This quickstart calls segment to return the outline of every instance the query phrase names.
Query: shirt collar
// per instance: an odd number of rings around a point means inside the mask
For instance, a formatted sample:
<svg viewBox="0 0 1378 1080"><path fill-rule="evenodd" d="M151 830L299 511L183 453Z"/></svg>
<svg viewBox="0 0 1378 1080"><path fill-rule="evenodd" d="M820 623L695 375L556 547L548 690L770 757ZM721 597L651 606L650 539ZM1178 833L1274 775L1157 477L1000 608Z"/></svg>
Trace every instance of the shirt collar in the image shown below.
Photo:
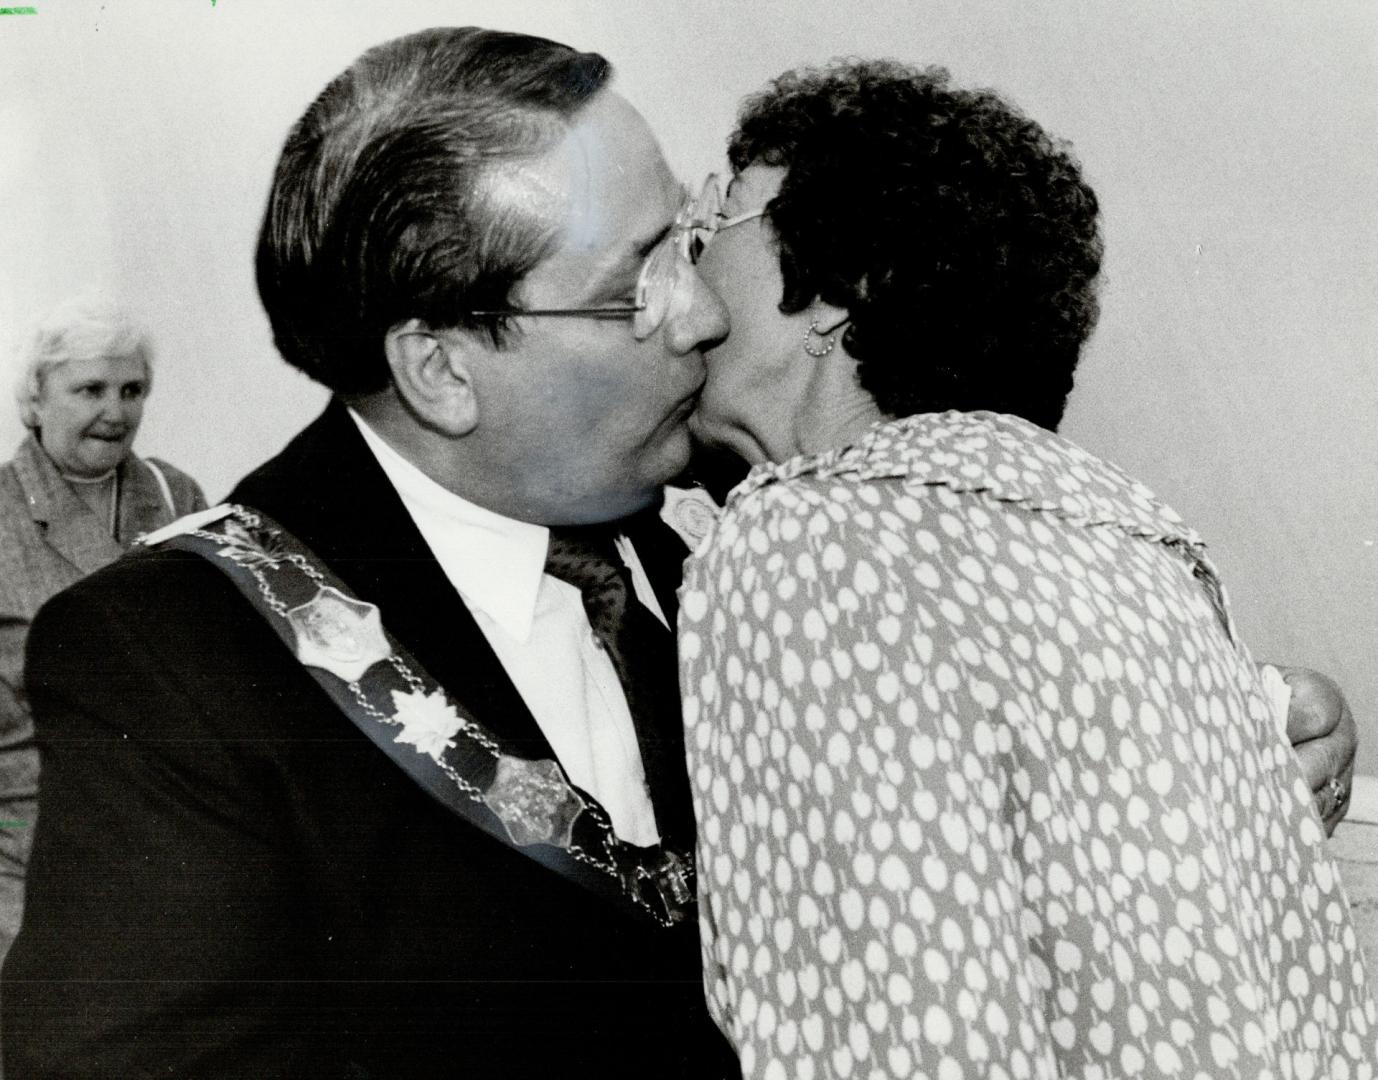
<svg viewBox="0 0 1378 1080"><path fill-rule="evenodd" d="M526 642L531 632L548 545L549 529L494 513L467 500L435 482L378 435L352 408L348 413L446 575L470 607L482 611L514 639Z"/></svg>

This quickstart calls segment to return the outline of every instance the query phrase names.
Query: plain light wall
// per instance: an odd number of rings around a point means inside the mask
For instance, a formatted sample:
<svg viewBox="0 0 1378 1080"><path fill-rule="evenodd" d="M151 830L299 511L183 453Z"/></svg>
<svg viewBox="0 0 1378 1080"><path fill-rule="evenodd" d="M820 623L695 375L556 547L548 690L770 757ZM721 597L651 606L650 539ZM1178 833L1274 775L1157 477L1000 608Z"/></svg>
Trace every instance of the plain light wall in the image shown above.
<svg viewBox="0 0 1378 1080"><path fill-rule="evenodd" d="M1208 538L1255 654L1321 667L1342 681L1361 720L1361 768L1378 773L1378 538L1373 505L1378 486L1378 314L1378 7L1369 0L1331 0L1325 5L1227 0L1128 4L1114 0L835 3L831 0L632 0L343 3L318 0L33 0L36 16L0 16L0 354L11 362L17 337L36 310L82 287L101 286L125 299L154 328L160 360L140 446L190 470L216 499L317 411L325 395L276 359L252 283L252 247L273 162L286 130L324 83L371 43L428 25L469 23L534 32L607 54L619 68L617 87L642 109L686 180L723 165L723 141L740 98L785 68L838 55L887 56L950 67L958 83L996 87L1055 133L1071 140L1102 200L1108 249L1101 323L1085 358L1064 433L1143 478ZM0 455L22 436L12 409L0 407Z"/></svg>

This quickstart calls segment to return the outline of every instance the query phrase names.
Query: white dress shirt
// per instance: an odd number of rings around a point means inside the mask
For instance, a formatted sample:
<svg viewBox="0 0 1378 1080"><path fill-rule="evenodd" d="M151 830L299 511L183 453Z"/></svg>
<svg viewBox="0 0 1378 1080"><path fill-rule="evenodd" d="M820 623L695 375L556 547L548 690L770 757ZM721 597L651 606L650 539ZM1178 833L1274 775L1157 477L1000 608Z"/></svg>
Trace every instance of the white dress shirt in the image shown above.
<svg viewBox="0 0 1378 1080"><path fill-rule="evenodd" d="M350 409L351 416L445 574L465 602L573 783L595 797L607 811L618 837L640 846L657 843L659 836L629 706L612 662L591 630L577 587L543 573L550 530L491 512L447 490L410 463ZM638 598L665 622L634 549L622 538L617 547L632 572Z"/></svg>

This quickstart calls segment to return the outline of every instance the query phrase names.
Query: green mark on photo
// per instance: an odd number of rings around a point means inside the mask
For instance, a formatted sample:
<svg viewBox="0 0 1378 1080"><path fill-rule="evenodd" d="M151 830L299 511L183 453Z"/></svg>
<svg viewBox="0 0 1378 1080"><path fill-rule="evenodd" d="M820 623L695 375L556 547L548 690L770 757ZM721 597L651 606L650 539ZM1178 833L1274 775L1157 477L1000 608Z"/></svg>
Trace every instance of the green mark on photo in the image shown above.
<svg viewBox="0 0 1378 1080"><path fill-rule="evenodd" d="M37 8L30 6L22 7L0 7L0 16L7 15L37 15Z"/></svg>

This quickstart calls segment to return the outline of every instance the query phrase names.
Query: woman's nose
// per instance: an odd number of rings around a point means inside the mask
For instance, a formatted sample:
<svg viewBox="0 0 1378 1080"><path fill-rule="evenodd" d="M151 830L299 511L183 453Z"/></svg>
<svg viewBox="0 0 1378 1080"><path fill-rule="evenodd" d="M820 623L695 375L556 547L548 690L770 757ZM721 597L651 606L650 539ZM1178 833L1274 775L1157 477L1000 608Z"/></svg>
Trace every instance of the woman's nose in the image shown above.
<svg viewBox="0 0 1378 1080"><path fill-rule="evenodd" d="M100 416L105 423L130 427L137 425L141 410L139 401L125 398L116 393L105 396L102 400L102 406Z"/></svg>

